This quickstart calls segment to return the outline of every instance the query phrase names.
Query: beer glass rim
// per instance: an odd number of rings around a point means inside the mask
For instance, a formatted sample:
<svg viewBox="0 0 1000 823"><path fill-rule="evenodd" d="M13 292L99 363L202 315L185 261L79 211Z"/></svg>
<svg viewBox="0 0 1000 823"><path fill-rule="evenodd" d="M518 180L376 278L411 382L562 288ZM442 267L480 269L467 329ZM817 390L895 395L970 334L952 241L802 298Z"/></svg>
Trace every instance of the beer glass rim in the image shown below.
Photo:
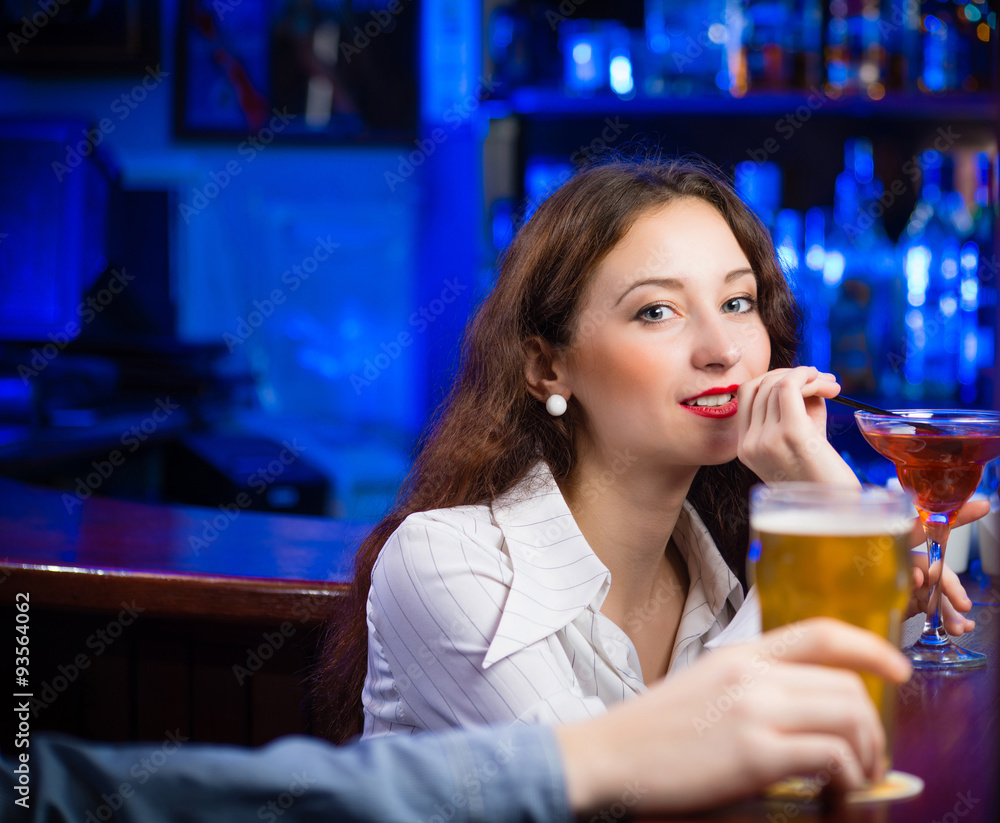
<svg viewBox="0 0 1000 823"><path fill-rule="evenodd" d="M912 507L912 497L902 488L880 486L873 484L863 484L859 487L829 483L798 481L782 481L769 484L761 483L755 484L750 491L751 510L766 503L783 504L823 505L830 507L845 505L888 508L899 507L900 511L909 511Z"/></svg>

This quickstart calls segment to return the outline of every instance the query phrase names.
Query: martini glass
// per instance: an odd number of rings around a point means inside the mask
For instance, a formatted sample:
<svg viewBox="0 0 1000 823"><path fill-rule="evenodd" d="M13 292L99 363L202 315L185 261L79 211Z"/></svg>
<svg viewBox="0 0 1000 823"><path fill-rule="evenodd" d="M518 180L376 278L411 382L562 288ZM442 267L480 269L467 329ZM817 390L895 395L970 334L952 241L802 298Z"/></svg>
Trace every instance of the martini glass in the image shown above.
<svg viewBox="0 0 1000 823"><path fill-rule="evenodd" d="M927 541L929 597L924 627L919 640L903 650L916 669L947 669L980 666L986 663L985 655L961 648L950 639L944 628L940 611L940 581L950 528L960 508L977 489L986 463L1000 455L1000 413L985 411L936 410L897 410L885 414L857 411L855 416L862 434L873 448L894 463L903 488L911 494L921 520Z"/></svg>

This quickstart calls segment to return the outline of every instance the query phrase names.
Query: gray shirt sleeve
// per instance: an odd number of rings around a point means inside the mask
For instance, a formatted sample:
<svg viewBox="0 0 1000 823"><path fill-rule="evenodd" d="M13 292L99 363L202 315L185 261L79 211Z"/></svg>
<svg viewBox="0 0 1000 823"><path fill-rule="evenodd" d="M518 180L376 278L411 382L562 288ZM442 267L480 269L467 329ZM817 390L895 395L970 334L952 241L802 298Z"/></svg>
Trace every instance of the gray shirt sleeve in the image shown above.
<svg viewBox="0 0 1000 823"><path fill-rule="evenodd" d="M33 735L28 749L29 759L30 814L17 804L15 762L0 760L2 819L100 821L159 823L166 821L297 823L301 821L450 821L570 821L561 762L551 728L532 726L462 730L365 741L338 748L314 738L293 735L256 749L186 742L182 736L171 735L161 744L106 744L47 734Z"/></svg>

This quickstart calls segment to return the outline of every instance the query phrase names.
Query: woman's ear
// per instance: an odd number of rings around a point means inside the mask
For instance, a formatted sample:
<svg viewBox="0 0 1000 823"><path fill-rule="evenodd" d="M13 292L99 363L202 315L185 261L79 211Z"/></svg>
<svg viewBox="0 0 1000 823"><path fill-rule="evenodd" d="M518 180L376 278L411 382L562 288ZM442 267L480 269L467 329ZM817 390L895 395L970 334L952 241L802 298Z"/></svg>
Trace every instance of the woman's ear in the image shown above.
<svg viewBox="0 0 1000 823"><path fill-rule="evenodd" d="M558 394L569 400L571 392L565 379L563 362L548 342L541 337L533 336L523 341L525 356L525 378L529 394L544 403L552 394Z"/></svg>

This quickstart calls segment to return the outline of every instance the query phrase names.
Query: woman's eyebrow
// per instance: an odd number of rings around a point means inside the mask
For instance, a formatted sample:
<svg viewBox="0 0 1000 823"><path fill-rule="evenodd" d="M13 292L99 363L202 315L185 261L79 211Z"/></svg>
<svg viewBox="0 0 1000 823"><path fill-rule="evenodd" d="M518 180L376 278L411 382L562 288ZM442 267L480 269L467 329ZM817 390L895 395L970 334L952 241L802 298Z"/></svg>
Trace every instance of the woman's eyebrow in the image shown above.
<svg viewBox="0 0 1000 823"><path fill-rule="evenodd" d="M631 284L619 297L615 304L617 305L633 290L645 285L656 285L666 289L683 290L686 283L682 280L674 278L645 278ZM724 279L724 284L728 284L745 276L754 276L753 269L746 267L742 267L729 272Z"/></svg>

